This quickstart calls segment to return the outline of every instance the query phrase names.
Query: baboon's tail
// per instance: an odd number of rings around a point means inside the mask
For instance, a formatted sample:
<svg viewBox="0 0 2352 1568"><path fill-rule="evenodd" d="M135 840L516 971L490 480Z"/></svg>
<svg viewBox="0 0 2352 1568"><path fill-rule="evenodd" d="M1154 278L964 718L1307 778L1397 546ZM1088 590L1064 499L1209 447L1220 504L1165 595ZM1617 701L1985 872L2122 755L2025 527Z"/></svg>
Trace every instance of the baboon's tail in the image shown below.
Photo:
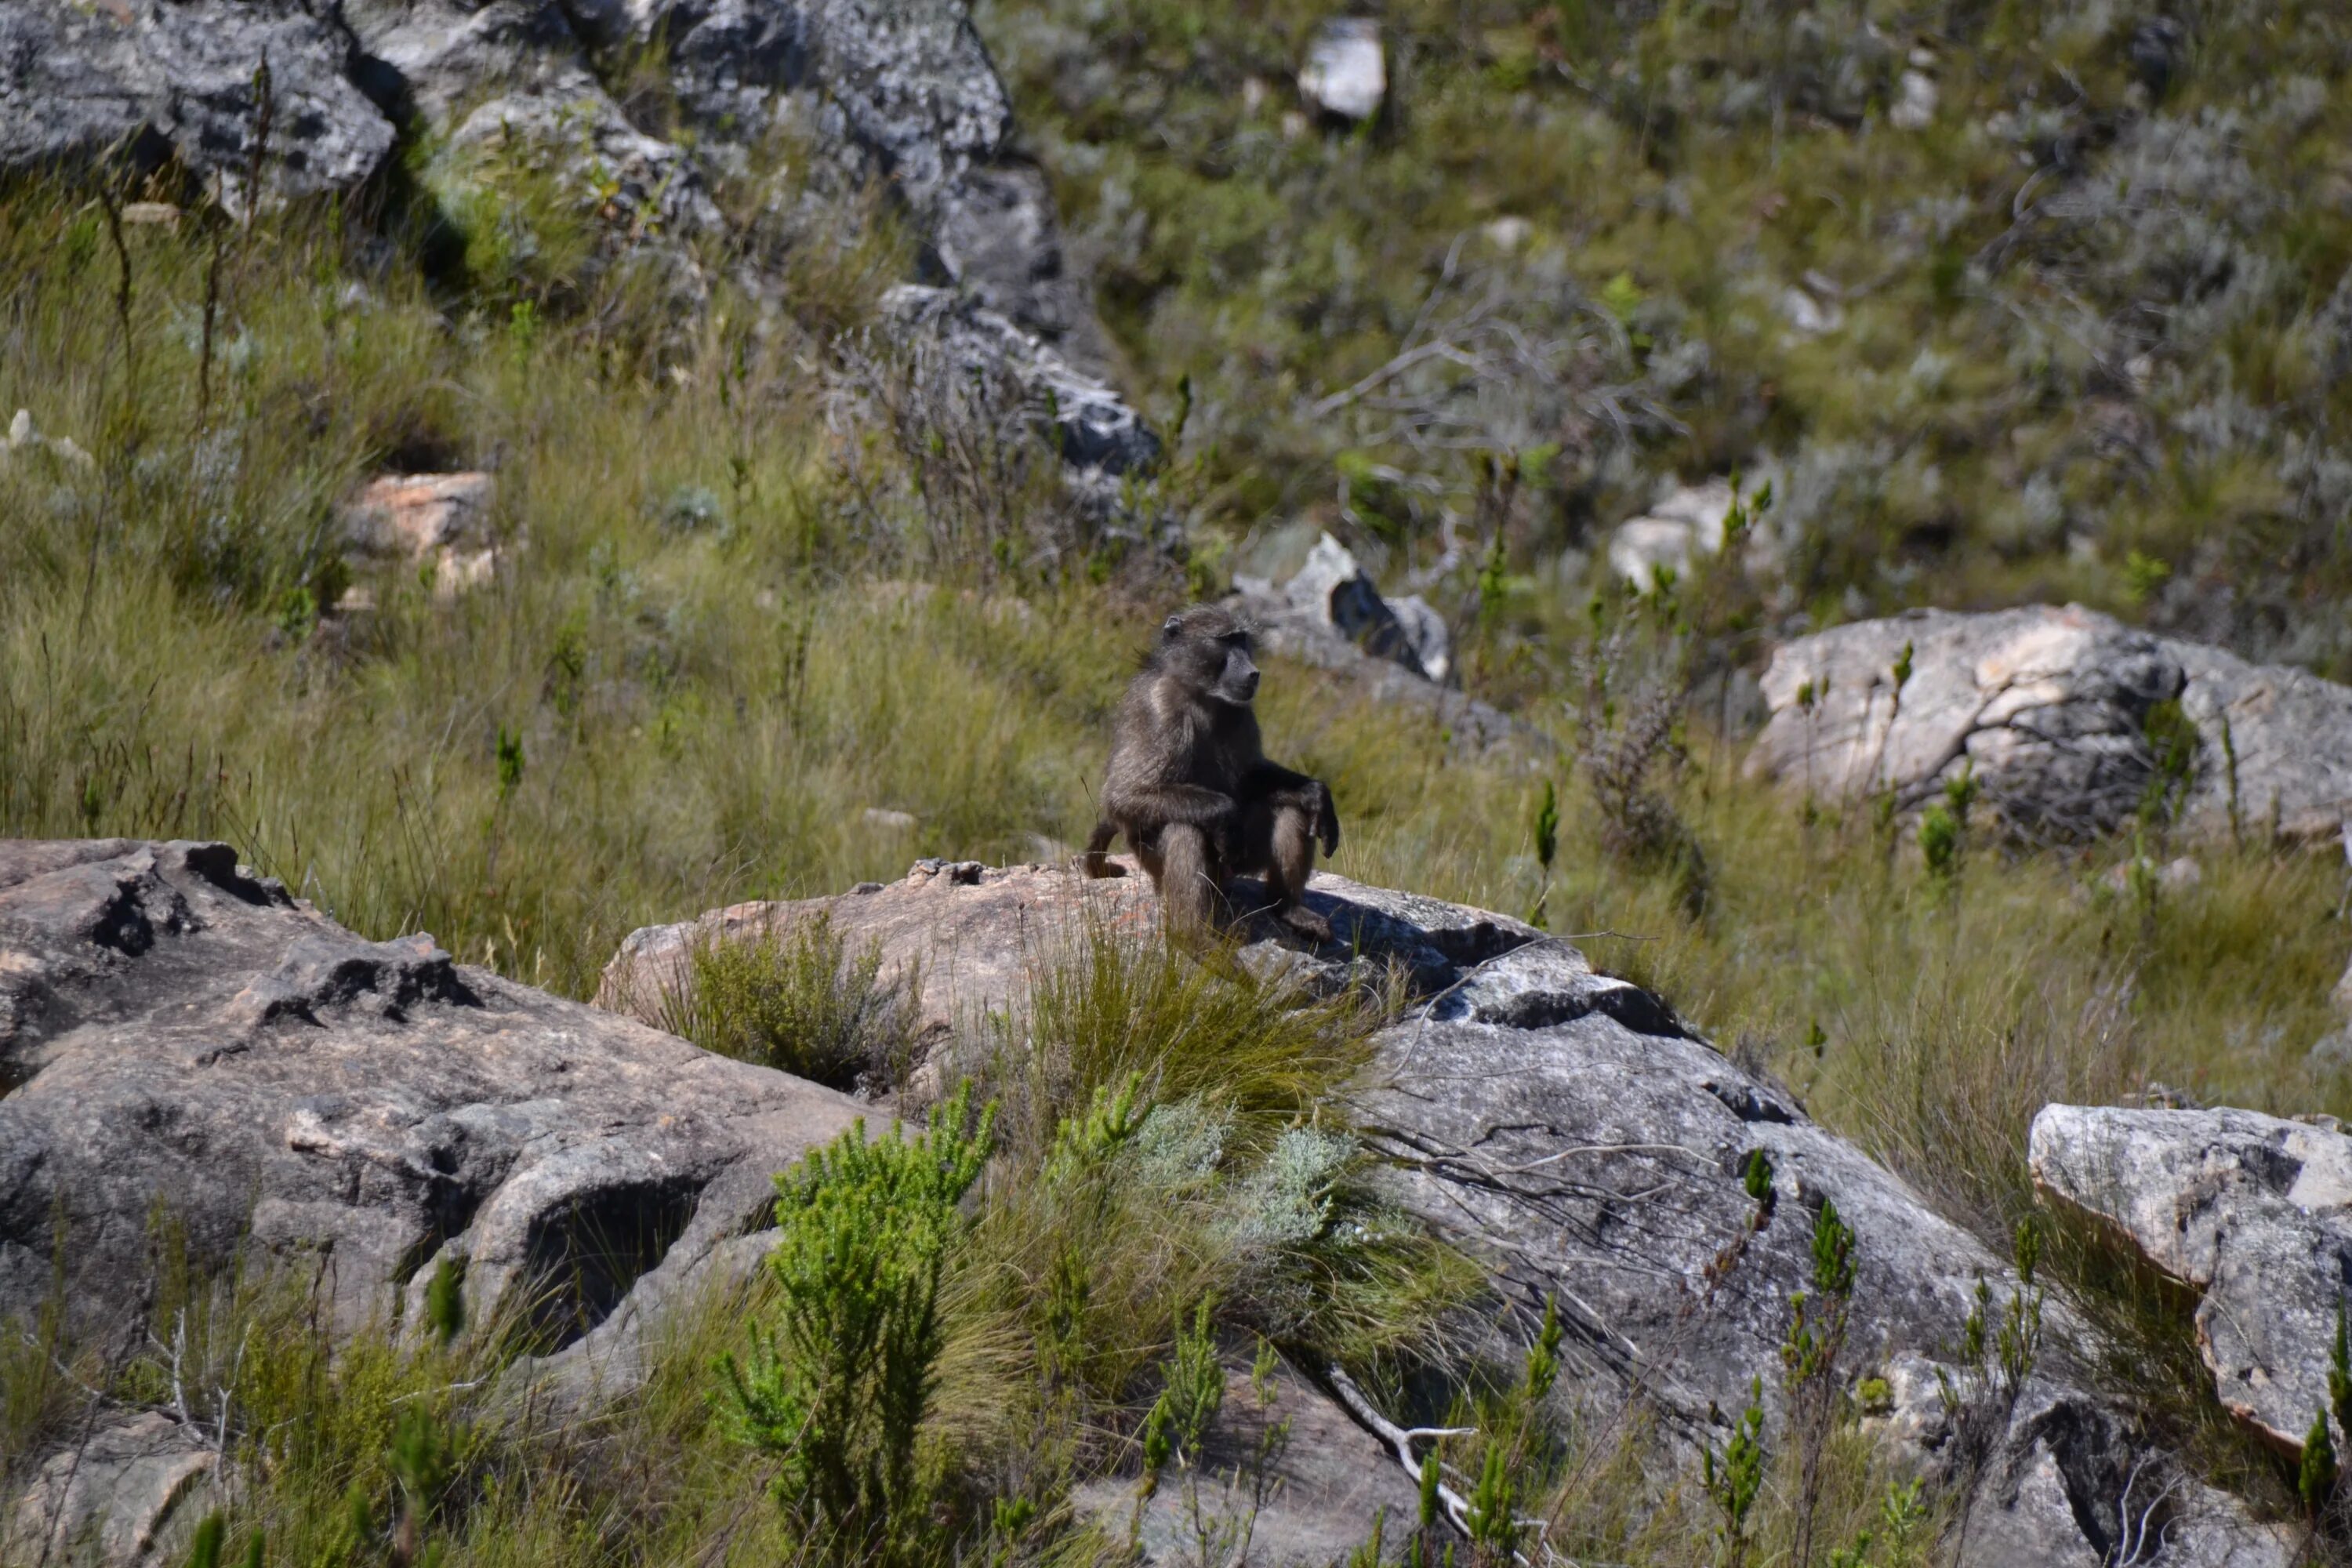
<svg viewBox="0 0 2352 1568"><path fill-rule="evenodd" d="M1097 879L1123 877L1125 869L1110 861L1107 852L1118 829L1110 823L1098 821L1092 831L1081 859L1082 870L1087 877Z"/></svg>

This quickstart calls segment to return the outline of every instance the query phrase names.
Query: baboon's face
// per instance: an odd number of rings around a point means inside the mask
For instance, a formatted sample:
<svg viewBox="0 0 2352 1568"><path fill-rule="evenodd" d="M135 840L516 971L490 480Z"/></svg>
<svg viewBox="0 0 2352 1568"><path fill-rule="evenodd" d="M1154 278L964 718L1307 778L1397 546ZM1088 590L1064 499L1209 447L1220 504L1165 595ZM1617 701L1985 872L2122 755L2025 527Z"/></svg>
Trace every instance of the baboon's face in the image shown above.
<svg viewBox="0 0 2352 1568"><path fill-rule="evenodd" d="M1213 700L1240 708L1253 703L1261 675L1253 657L1250 629L1224 612L1208 606L1169 618L1163 629L1162 660L1183 673Z"/></svg>

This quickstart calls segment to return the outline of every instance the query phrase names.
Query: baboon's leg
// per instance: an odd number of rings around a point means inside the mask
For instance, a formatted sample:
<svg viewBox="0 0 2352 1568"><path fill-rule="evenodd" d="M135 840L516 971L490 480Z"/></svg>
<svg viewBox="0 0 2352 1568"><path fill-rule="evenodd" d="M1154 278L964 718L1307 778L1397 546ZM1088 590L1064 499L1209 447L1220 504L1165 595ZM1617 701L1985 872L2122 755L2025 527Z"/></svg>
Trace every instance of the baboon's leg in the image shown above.
<svg viewBox="0 0 2352 1568"><path fill-rule="evenodd" d="M1084 875L1092 879L1118 878L1126 874L1123 868L1110 861L1106 854L1118 830L1112 823L1098 821L1093 830L1080 861Z"/></svg>
<svg viewBox="0 0 2352 1568"><path fill-rule="evenodd" d="M1205 831L1190 824L1171 823L1160 829L1157 858L1161 861L1153 877L1170 930L1189 932L1207 931L1213 925L1221 898L1218 863Z"/></svg>
<svg viewBox="0 0 2352 1568"><path fill-rule="evenodd" d="M1330 927L1325 918L1305 908L1301 900L1312 871L1317 822L1312 813L1297 805L1286 804L1272 807L1268 827L1265 872L1267 889L1278 914L1287 925L1320 941L1331 938Z"/></svg>
<svg viewBox="0 0 2352 1568"><path fill-rule="evenodd" d="M1330 937L1328 923L1300 902L1312 870L1317 816L1306 804L1278 796L1252 802L1245 806L1236 836L1234 870L1262 874L1273 911L1287 925L1320 942Z"/></svg>

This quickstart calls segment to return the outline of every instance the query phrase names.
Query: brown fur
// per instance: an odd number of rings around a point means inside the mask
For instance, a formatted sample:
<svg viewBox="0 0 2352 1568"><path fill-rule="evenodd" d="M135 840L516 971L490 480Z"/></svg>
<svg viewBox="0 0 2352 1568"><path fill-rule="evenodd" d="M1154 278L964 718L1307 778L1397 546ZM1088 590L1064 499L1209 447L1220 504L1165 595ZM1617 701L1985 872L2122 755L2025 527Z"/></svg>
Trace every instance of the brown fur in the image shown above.
<svg viewBox="0 0 2352 1568"><path fill-rule="evenodd" d="M1088 876L1119 875L1104 856L1115 835L1123 834L1156 887L1172 927L1202 930L1231 910L1226 890L1234 875L1262 874L1276 911L1292 927L1318 939L1329 938L1328 922L1301 905L1318 838L1327 857L1339 847L1339 824L1328 790L1321 782L1267 762L1253 702L1258 682L1248 626L1222 607L1208 605L1170 617L1121 704L1102 794L1101 813L1083 861Z"/></svg>

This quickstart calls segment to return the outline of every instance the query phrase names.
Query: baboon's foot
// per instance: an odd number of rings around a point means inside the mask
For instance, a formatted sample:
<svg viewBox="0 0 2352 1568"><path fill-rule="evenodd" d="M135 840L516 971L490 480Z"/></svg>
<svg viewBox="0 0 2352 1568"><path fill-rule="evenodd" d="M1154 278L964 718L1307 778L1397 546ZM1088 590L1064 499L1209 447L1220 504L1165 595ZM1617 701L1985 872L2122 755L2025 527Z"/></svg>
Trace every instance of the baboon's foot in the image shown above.
<svg viewBox="0 0 2352 1568"><path fill-rule="evenodd" d="M1327 918L1301 905L1294 905L1282 911L1279 918L1292 931L1318 942L1328 942L1334 938L1332 929Z"/></svg>
<svg viewBox="0 0 2352 1568"><path fill-rule="evenodd" d="M1127 874L1126 868L1111 859L1107 853L1099 851L1087 851L1081 856L1080 864L1083 875L1087 878L1099 879L1124 878Z"/></svg>

